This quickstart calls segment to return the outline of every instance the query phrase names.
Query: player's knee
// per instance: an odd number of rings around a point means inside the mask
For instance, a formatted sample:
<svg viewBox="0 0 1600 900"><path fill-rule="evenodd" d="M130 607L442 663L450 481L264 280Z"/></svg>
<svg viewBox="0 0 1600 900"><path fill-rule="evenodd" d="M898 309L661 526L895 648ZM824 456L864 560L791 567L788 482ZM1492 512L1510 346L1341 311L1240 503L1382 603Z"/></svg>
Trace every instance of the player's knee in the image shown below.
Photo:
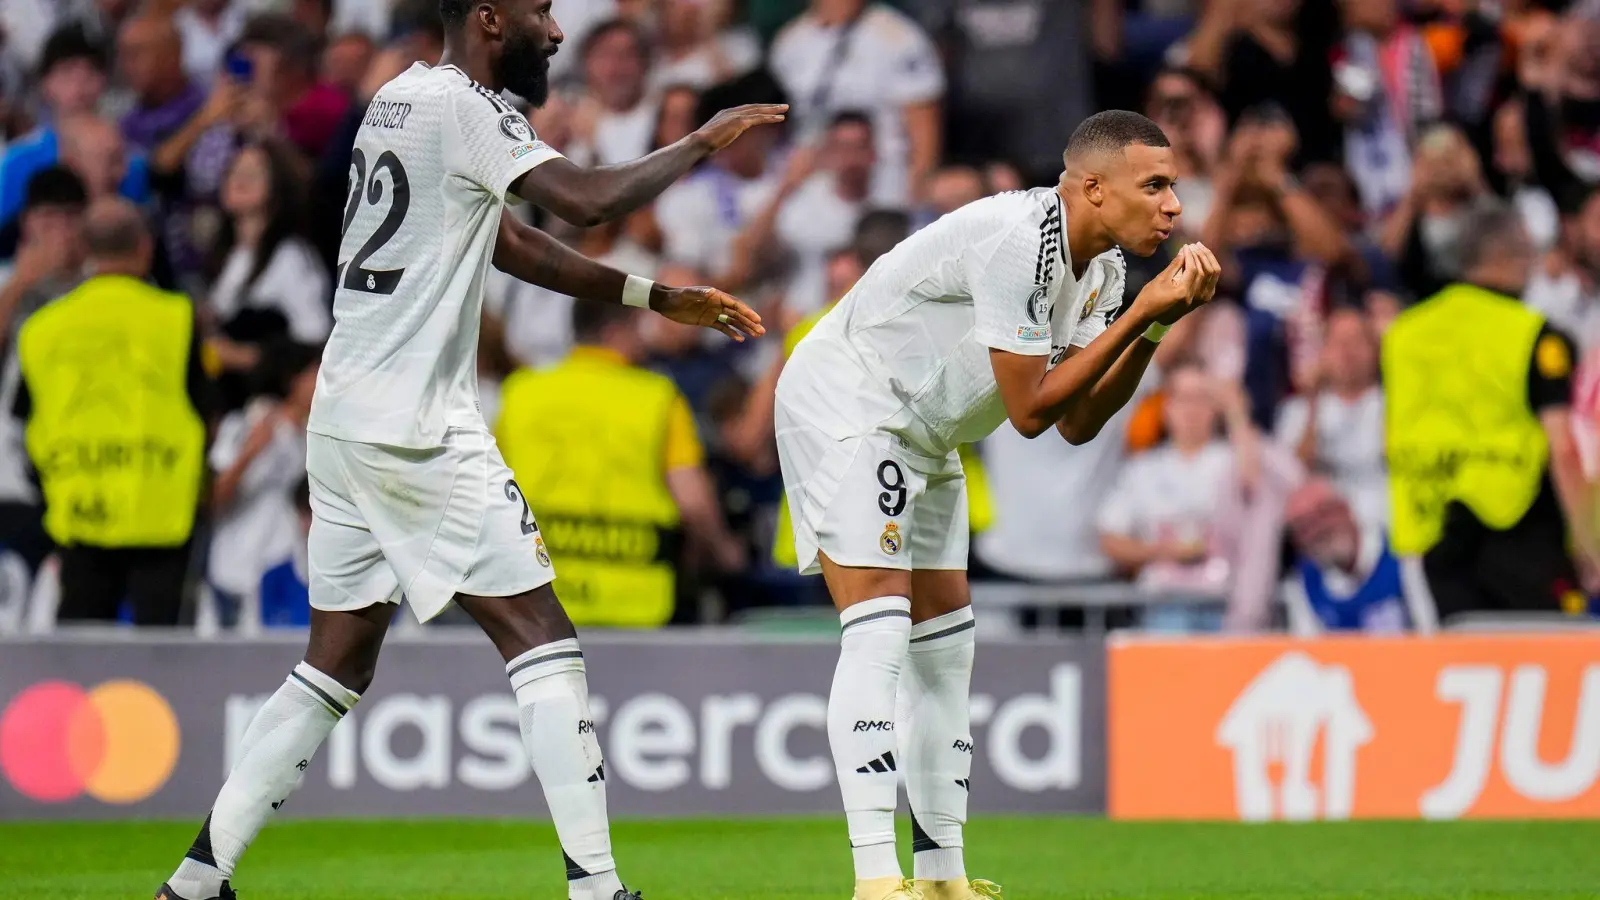
<svg viewBox="0 0 1600 900"><path fill-rule="evenodd" d="M509 597L490 598L458 596L457 601L480 626L506 659L512 659L530 649L557 641L576 638L576 630L550 585L546 584L529 592Z"/></svg>

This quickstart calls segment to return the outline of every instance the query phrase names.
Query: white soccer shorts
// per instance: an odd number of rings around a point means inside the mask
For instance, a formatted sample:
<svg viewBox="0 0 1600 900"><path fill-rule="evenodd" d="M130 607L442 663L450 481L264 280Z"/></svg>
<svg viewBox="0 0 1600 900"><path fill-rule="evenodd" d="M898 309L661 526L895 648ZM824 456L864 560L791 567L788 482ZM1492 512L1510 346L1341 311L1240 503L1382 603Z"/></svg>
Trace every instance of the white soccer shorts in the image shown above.
<svg viewBox="0 0 1600 900"><path fill-rule="evenodd" d="M419 622L426 622L445 610L457 593L481 596L511 596L552 582L555 574L533 515L489 431L451 428L439 448L419 450L339 440L315 433L307 435L307 466L313 519L309 539L309 591L312 608L329 611L355 611L379 603L408 602Z"/></svg>
<svg viewBox="0 0 1600 900"><path fill-rule="evenodd" d="M779 397L775 410L775 428L781 468L794 529L798 565L802 575L821 572L818 550L842 566L907 570L966 570L968 562L969 526L966 481L957 452L936 459L911 451L900 438L877 430L835 441L825 430L796 416Z"/></svg>

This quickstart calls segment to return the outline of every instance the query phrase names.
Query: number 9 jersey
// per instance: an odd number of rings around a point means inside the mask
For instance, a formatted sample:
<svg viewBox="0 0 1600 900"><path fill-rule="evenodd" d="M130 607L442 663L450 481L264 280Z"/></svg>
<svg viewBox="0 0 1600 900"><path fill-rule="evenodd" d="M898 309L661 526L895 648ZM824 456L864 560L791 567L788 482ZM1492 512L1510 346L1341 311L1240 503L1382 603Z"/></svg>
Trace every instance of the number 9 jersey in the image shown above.
<svg viewBox="0 0 1600 900"><path fill-rule="evenodd" d="M354 143L333 303L335 324L324 353L307 431L340 439L416 449L439 447L450 428L485 429L477 394L476 355L484 284L493 255L502 211L512 184L525 173L560 154L537 138L523 115L454 66L430 67L419 62L383 86L372 100Z"/></svg>

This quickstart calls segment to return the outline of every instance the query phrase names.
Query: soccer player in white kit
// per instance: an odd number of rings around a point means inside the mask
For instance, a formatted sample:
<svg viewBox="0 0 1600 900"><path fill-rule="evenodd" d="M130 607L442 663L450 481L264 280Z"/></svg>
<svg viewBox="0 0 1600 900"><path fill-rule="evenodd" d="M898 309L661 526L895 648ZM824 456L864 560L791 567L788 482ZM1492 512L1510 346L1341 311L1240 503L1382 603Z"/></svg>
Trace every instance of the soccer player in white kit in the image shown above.
<svg viewBox="0 0 1600 900"><path fill-rule="evenodd" d="M1030 439L1053 428L1071 443L1087 442L1130 399L1166 327L1213 296L1221 269L1202 245L1187 245L1117 318L1126 279L1121 250L1148 256L1169 236L1182 209L1173 189L1177 168L1161 128L1137 113L1109 110L1086 119L1071 136L1059 185L980 199L920 230L876 262L848 295L797 345L778 382L774 423L801 571L823 573L844 629L826 720L854 856L856 900L965 900L998 895L996 885L967 878L962 848L974 744L968 717L975 625L966 575L968 540L966 487L956 447L986 437L1006 419ZM914 881L904 880L896 855L894 817L899 773L905 774L913 823ZM1062 510L1061 515L1092 515L1092 510Z"/></svg>
<svg viewBox="0 0 1600 900"><path fill-rule="evenodd" d="M589 709L582 650L550 584L555 575L533 514L494 443L477 404L476 357L484 280L491 264L518 278L582 299L650 307L676 321L715 328L736 339L763 333L758 317L739 301L710 288L667 288L596 264L505 214L506 202L533 201L575 224L593 225L642 207L699 161L754 126L783 120L782 105L725 110L694 135L633 163L584 171L538 140L526 120L499 96L507 88L539 105L546 99L548 60L563 38L547 0L440 0L447 49L441 66L415 65L377 91L356 138L333 309L336 323L324 354L308 427L307 465L314 518L309 539L310 636L306 656L248 726L234 767L181 866L156 895L163 900L231 900L233 867L267 819L297 787L313 753L370 684L387 625L402 597L424 623L455 601L482 627L502 655L521 713L522 732L562 845L571 900L630 900L612 857L605 799L605 770Z"/></svg>

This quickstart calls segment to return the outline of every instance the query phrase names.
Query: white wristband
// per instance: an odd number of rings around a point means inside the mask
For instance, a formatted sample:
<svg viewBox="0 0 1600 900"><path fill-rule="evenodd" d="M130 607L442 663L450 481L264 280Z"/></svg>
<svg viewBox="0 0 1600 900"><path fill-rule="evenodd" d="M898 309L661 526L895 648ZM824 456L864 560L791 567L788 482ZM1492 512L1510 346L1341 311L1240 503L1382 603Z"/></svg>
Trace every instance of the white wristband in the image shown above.
<svg viewBox="0 0 1600 900"><path fill-rule="evenodd" d="M1144 338L1154 343L1159 343L1171 326L1158 323L1151 323L1143 334Z"/></svg>
<svg viewBox="0 0 1600 900"><path fill-rule="evenodd" d="M622 295L622 303L627 306L645 309L649 309L651 291L655 283L648 279L631 274L627 276Z"/></svg>

